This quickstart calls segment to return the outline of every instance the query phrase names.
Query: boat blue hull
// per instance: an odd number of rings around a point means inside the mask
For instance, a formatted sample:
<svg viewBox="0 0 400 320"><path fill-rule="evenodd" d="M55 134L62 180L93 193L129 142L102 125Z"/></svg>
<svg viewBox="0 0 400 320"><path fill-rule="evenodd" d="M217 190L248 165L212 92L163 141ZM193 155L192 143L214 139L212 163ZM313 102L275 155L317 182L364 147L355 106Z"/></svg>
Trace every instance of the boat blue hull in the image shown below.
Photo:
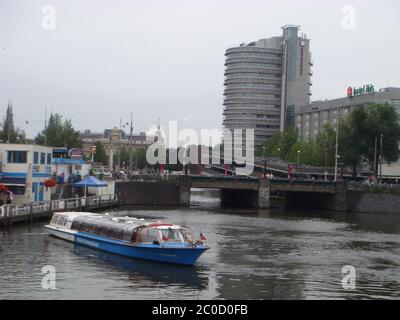
<svg viewBox="0 0 400 320"><path fill-rule="evenodd" d="M128 244L122 241L114 240L83 233L79 233L74 236L74 242L83 245L100 250L128 257L147 260L186 265L194 265L198 258L209 248L205 246L201 246L193 247L185 245L154 245L150 244L148 245L140 244L136 245Z"/></svg>

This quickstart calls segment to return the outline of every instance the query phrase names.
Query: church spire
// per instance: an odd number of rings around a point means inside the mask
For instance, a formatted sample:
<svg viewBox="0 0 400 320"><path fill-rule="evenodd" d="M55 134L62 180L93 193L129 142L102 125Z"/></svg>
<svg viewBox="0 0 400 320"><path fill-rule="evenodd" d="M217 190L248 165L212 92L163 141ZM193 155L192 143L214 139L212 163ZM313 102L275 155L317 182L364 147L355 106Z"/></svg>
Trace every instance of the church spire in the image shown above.
<svg viewBox="0 0 400 320"><path fill-rule="evenodd" d="M12 100L9 100L6 114L5 125L3 126L7 127L7 130L11 131L9 132L14 132L14 124L13 115L12 104Z"/></svg>

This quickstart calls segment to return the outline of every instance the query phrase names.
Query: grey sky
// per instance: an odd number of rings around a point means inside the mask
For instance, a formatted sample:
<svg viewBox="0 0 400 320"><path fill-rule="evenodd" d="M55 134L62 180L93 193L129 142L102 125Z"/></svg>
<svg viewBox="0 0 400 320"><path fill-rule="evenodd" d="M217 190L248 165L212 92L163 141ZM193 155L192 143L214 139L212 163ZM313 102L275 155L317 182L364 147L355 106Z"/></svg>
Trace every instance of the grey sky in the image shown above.
<svg viewBox="0 0 400 320"><path fill-rule="evenodd" d="M160 118L164 126L168 120L178 120L180 128L220 128L222 119L224 52L228 46L281 34L281 26L288 24L298 24L311 40L314 68L313 100L345 96L348 85L376 84L376 88L387 86L400 86L400 22L399 18L400 4L398 0L374 1L238 1L146 0L72 1L0 0L0 114L4 115L8 99L13 99L16 124L32 137L43 127L45 106L72 120L76 129L82 130L86 128L98 131L119 125L120 117L129 122L131 110L134 115L135 131L145 131ZM49 4L56 8L56 31L46 31L41 28L42 7ZM343 16L342 9L344 5L353 5L356 10L356 28L348 31L342 27ZM25 119L31 121L29 126L24 124Z"/></svg>

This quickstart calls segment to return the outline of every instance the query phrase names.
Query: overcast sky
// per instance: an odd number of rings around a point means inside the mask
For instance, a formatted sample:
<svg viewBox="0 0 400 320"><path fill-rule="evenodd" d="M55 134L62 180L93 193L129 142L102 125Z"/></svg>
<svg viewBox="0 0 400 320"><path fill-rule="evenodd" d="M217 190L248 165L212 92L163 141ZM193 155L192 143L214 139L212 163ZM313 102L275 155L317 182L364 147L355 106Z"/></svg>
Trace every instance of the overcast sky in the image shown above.
<svg viewBox="0 0 400 320"><path fill-rule="evenodd" d="M127 123L133 111L135 131L145 131L160 118L163 126L170 120L179 120L179 128L220 128L222 123L224 66L224 52L229 46L281 34L281 27L286 24L297 24L310 39L314 63L314 75L313 100L343 97L349 85L375 84L377 88L388 86L400 86L400 2L396 0L366 1L290 1L180 0L107 0L72 0L54 1L0 0L0 117L4 116L8 100L12 98L16 124L32 137L43 127L45 106L51 111L60 113L72 120L76 129L98 131L119 125L121 117ZM49 4L56 8L56 30L46 30L42 28L43 17L42 8ZM348 9L342 9L349 5L355 8L355 20L351 19Z"/></svg>

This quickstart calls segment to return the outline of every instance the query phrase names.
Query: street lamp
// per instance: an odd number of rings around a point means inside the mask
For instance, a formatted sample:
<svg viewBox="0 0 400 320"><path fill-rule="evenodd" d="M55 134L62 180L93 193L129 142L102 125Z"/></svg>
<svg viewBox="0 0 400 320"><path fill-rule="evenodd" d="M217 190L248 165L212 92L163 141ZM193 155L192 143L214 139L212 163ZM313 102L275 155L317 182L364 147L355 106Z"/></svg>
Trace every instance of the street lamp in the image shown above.
<svg viewBox="0 0 400 320"><path fill-rule="evenodd" d="M300 157L301 151L299 150L297 151L298 157L298 165L300 168Z"/></svg>
<svg viewBox="0 0 400 320"><path fill-rule="evenodd" d="M339 138L339 106L337 109L336 126L336 139L335 156L335 173L334 182L337 182L338 166L338 158Z"/></svg>
<svg viewBox="0 0 400 320"><path fill-rule="evenodd" d="M382 170L383 154L383 134L381 133L380 150L380 184L382 184Z"/></svg>
<svg viewBox="0 0 400 320"><path fill-rule="evenodd" d="M264 169L263 176L265 179L266 175L266 162L265 155L266 147L264 146L262 147L263 151L263 159Z"/></svg>
<svg viewBox="0 0 400 320"><path fill-rule="evenodd" d="M281 149L279 148L277 149L278 153L278 160L280 160L280 153Z"/></svg>

